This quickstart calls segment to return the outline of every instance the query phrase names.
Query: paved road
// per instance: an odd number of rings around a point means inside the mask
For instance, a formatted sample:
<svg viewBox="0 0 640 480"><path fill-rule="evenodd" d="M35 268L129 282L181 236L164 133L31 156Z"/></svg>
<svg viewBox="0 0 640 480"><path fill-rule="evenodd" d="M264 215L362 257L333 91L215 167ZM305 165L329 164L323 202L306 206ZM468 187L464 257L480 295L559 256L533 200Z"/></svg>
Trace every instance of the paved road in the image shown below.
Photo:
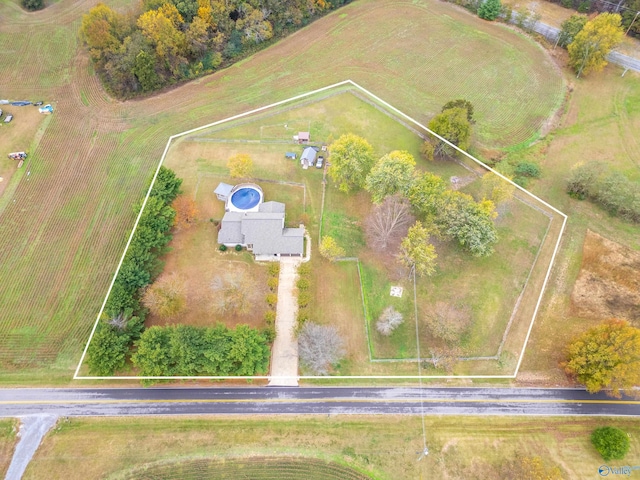
<svg viewBox="0 0 640 480"><path fill-rule="evenodd" d="M593 415L640 416L640 401L628 398L613 400L603 395L593 395L574 389L451 388L343 388L250 387L246 388L161 388L81 389L0 389L0 417L45 414L65 416L178 415L221 414L400 414L457 415Z"/></svg>
<svg viewBox="0 0 640 480"><path fill-rule="evenodd" d="M640 72L640 60L636 58L626 55L616 51L612 51L607 56L607 60L612 63L618 64L624 68ZM532 29L536 32L542 35L550 41L555 42L559 35L560 29L540 22L536 22Z"/></svg>

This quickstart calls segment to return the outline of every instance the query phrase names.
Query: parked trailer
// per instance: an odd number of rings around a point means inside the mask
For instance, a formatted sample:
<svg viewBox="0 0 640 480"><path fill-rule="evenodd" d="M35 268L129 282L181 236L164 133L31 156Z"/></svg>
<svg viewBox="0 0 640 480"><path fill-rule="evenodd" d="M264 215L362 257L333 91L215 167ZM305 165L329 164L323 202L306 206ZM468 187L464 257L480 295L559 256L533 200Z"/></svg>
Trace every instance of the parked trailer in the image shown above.
<svg viewBox="0 0 640 480"><path fill-rule="evenodd" d="M23 160L27 158L27 153L25 152L11 152L13 153L9 153L8 156L10 159L19 160Z"/></svg>

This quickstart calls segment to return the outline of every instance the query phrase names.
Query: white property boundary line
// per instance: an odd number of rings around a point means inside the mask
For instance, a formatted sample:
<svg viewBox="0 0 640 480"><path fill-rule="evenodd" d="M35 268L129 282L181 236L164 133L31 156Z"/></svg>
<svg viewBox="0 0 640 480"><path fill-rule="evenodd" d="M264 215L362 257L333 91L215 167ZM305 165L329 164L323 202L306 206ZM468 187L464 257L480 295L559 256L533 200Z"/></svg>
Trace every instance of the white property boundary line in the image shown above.
<svg viewBox="0 0 640 480"><path fill-rule="evenodd" d="M163 164L172 141L183 136L244 117L345 85L349 85L369 96L393 112L437 138L485 169L492 172L518 189L541 203L563 217L563 222L544 280L536 305L514 373L510 375L446 375L436 376L406 375L392 376L382 375L360 376L313 376L279 377L280 378L313 379L475 379L514 379L518 374L535 320L551 273L564 231L568 216L562 212L442 137L361 86L351 80L345 80L340 82L236 115L170 136L167 143L124 250L81 357L73 376L73 380L221 380L236 379L259 380L270 380L272 376L103 376L80 376L79 372L114 284L147 202L160 169Z"/></svg>

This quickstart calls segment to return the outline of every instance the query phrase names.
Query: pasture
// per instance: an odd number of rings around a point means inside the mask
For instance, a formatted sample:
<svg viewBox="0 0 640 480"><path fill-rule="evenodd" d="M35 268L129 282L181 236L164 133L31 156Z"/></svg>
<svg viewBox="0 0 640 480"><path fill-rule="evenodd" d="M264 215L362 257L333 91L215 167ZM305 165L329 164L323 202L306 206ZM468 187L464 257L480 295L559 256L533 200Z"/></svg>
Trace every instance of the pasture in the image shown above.
<svg viewBox="0 0 640 480"><path fill-rule="evenodd" d="M449 98L466 97L477 106L477 144L487 148L505 148L533 138L563 97L563 78L542 49L534 42L498 24L489 24L448 4L427 0L417 2L363 1L352 3L271 47L223 71L145 99L117 103L105 94L78 44L76 33L82 16L95 2L62 0L41 12L26 14L13 1L0 4L0 36L7 47L0 52L0 88L9 99L35 95L56 101L56 110L34 154L29 182L20 182L0 218L0 296L3 306L0 316L2 383L65 383L78 360L105 295L137 214L133 207L145 194L169 135L347 78L358 82L421 121L427 121ZM122 9L124 1L107 2Z"/></svg>
<svg viewBox="0 0 640 480"><path fill-rule="evenodd" d="M131 478L132 472L157 471L164 466L165 478L183 478L190 470L179 470L180 465L239 461L249 462L256 457L279 457L282 463L308 457L313 464L334 462L380 480L413 480L421 478L468 479L506 478L506 463L517 455L538 456L549 466L558 465L566 478L596 478L602 459L590 443L589 436L594 427L609 425L624 429L631 437L631 449L622 464L631 464L640 454L640 428L636 420L620 418L463 417L447 416L428 416L424 419L429 456L417 461L423 443L421 419L416 416L332 416L312 417L253 417L249 420L238 417L159 418L75 418L60 422L44 439L25 472L24 479L57 478L75 479L94 478ZM177 466L173 472L168 471L172 464Z"/></svg>

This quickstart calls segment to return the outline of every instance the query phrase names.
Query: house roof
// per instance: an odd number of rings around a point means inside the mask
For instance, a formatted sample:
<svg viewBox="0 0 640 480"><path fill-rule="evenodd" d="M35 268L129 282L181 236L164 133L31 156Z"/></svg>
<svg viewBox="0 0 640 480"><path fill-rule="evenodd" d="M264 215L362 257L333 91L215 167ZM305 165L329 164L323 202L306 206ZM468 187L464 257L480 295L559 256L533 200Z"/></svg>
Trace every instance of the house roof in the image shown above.
<svg viewBox="0 0 640 480"><path fill-rule="evenodd" d="M301 156L301 162L302 162L306 161L311 162L315 159L317 152L318 151L314 148L312 147L308 147L303 150L303 152Z"/></svg>
<svg viewBox="0 0 640 480"><path fill-rule="evenodd" d="M309 140L310 138L310 133L308 132L299 132L298 135L298 139L301 140Z"/></svg>
<svg viewBox="0 0 640 480"><path fill-rule="evenodd" d="M244 244L244 237L242 233L242 218L243 214L240 212L226 212L221 222L221 228L218 233L218 243L225 244Z"/></svg>
<svg viewBox="0 0 640 480"><path fill-rule="evenodd" d="M284 228L284 204L277 202L266 202L268 209L281 209L281 212L260 211L256 212L227 212L221 221L221 228L218 234L218 243L252 245L253 252L257 255L290 254L303 255L303 246L304 228Z"/></svg>
<svg viewBox="0 0 640 480"><path fill-rule="evenodd" d="M214 191L215 194L218 195L228 196L233 188L234 188L234 186L221 182L216 188Z"/></svg>
<svg viewBox="0 0 640 480"><path fill-rule="evenodd" d="M259 212L272 213L285 213L285 204L280 202L271 201L260 204L259 208Z"/></svg>

